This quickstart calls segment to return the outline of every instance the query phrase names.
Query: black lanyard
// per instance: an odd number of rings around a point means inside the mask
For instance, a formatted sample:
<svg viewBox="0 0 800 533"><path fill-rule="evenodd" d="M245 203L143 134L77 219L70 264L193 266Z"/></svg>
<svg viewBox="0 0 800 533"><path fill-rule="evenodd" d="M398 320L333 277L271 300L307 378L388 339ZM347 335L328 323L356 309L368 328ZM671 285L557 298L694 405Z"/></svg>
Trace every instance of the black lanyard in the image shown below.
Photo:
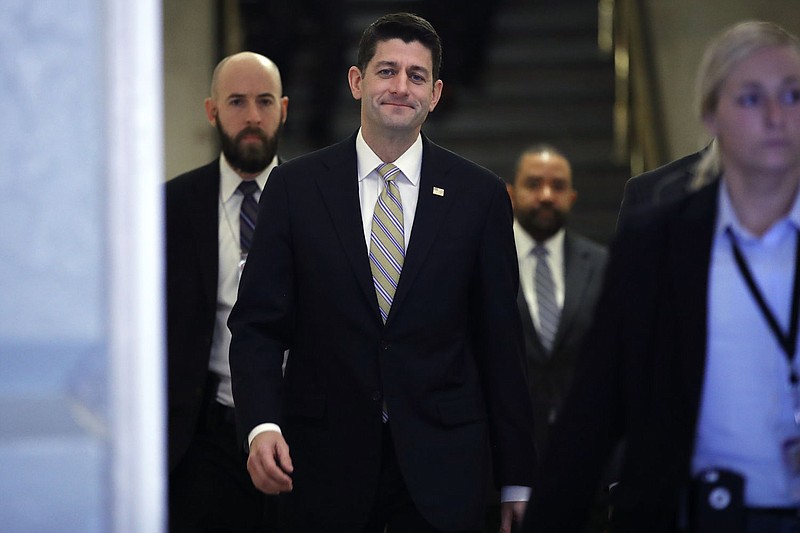
<svg viewBox="0 0 800 533"><path fill-rule="evenodd" d="M746 261L738 246L737 239L729 226L726 231L731 241L733 252L738 268L759 308L762 314L767 321L772 332L783 350L789 364L790 372L790 383L795 387L800 382L800 378L792 365L796 352L798 333L798 317L800 313L800 286L798 282L800 275L800 230L798 236L796 244L795 267L792 294L790 323L788 332L784 333L755 281Z"/></svg>

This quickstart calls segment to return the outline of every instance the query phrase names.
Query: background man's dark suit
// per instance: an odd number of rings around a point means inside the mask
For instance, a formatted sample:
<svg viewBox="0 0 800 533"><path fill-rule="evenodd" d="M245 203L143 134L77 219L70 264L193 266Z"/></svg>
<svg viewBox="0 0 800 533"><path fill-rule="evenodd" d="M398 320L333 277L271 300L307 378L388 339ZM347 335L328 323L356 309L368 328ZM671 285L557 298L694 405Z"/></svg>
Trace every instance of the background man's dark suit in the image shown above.
<svg viewBox="0 0 800 533"><path fill-rule="evenodd" d="M386 325L382 324L372 280L360 212L354 135L341 143L284 164L273 172L261 198L258 227L229 325L233 333L231 364L238 422L243 440L256 424L279 421L293 458L293 491L285 496L298 514L326 518L332 531L341 524L355 529L367 519L377 488L382 439L381 406L385 400L399 467L416 507L431 524L442 529L479 529L483 522L487 477L486 456L491 434L496 481L503 485L530 485L535 458L532 415L524 378L521 326L515 302L518 284L510 202L502 182L491 173L424 139L418 205L400 281ZM284 382L280 372L284 347L291 346Z"/></svg>
<svg viewBox="0 0 800 533"><path fill-rule="evenodd" d="M215 400L219 380L209 370L218 299L219 240L220 159L168 181L165 188L166 218L166 266L168 370L168 441L170 488L170 530L175 531L195 531L201 528L233 528L237 531L255 531L261 521L270 519L275 502L255 489L246 471L244 450L239 456L233 428L234 420L231 408L225 408ZM210 447L216 452L212 455L206 450ZM197 446L199 438L204 446ZM224 425L231 429L219 429Z"/></svg>
<svg viewBox="0 0 800 533"><path fill-rule="evenodd" d="M166 185L166 230L167 276L166 280L167 300L168 387L169 403L169 466L172 471L185 452L196 430L201 410L209 397L216 392L216 387L208 387L209 359L216 312L218 273L218 212L221 162L217 159L211 163L168 181Z"/></svg>
<svg viewBox="0 0 800 533"><path fill-rule="evenodd" d="M701 393L706 345L706 300L711 249L719 181L681 200L661 207L625 225L611 252L606 283L571 395L551 435L549 454L543 458L523 530L541 533L578 531L609 453L624 431L627 437L627 446L612 521L616 531L647 532L672 531L678 514L680 490L687 485Z"/></svg>
<svg viewBox="0 0 800 533"><path fill-rule="evenodd" d="M605 248L581 236L566 230L564 242L564 265L565 285L564 304L561 314L552 352L548 354L542 344L536 331L523 291L519 292L518 303L523 325L530 391L534 410L534 431L538 453L543 451L549 428L555 418L571 385L577 357L584 335L589 328L600 292L607 253Z"/></svg>
<svg viewBox="0 0 800 533"><path fill-rule="evenodd" d="M282 95L280 74L276 65L266 57L250 52L242 52L221 59L213 73L209 97L204 100L205 116L217 132L223 156L206 165L174 178L165 185L167 328L168 367L169 523L171 533L210 531L253 533L271 520L263 494L256 489L247 471L242 446L237 437L227 364L229 337L225 322L237 292L240 259L245 256L260 190L274 165L281 128L287 117L288 98Z"/></svg>

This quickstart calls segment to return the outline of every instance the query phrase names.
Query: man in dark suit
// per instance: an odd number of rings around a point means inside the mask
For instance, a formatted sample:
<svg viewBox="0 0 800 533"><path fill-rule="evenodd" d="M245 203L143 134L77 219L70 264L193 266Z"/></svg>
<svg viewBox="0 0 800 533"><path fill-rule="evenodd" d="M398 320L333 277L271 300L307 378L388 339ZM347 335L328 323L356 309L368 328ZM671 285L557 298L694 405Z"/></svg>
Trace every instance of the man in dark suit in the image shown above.
<svg viewBox="0 0 800 533"><path fill-rule="evenodd" d="M514 230L521 276L518 304L523 325L531 397L533 401L537 450L542 452L550 426L555 422L562 403L571 385L574 366L582 339L590 324L602 284L607 252L605 248L565 228L571 209L578 195L573 186L571 165L564 155L553 146L543 144L530 147L520 155L513 180L507 186L512 202L515 219ZM555 304L555 321L549 324L547 314L550 303ZM547 261L546 269L537 268L540 261ZM540 280L536 277L548 276L553 282ZM547 294L549 284L554 288L552 295Z"/></svg>
<svg viewBox="0 0 800 533"><path fill-rule="evenodd" d="M277 160L276 152L281 129L286 119L288 100L282 93L279 70L268 58L247 52L224 58L213 73L210 97L204 102L208 120L218 131L223 154L211 163L170 180L166 186L166 230L169 444L169 503L171 531L252 531L261 523L264 513L264 497L252 484L247 473L240 441L236 438L228 358L230 334L225 323L236 296L241 264L247 254L248 222L241 218L257 211L258 196Z"/></svg>
<svg viewBox="0 0 800 533"><path fill-rule="evenodd" d="M537 452L541 457L550 430L571 387L578 353L585 333L589 328L602 285L607 253L605 248L566 228L571 209L577 198L577 192L573 187L571 166L564 154L551 145L541 144L527 148L519 157L513 179L507 186L512 202L515 218L514 231L521 277L518 304L523 326L530 395L533 403ZM605 524L608 506L604 491L600 491L596 517L589 531L600 531Z"/></svg>
<svg viewBox="0 0 800 533"><path fill-rule="evenodd" d="M268 493L282 493L281 513L291 531L384 532L477 531L482 528L488 476L488 452L492 452L495 480L511 493L504 507L507 529L523 510L535 460L532 413L524 376L521 327L516 302L518 279L510 201L501 180L490 172L432 143L420 133L422 124L440 99L442 84L438 77L442 51L437 33L425 19L400 12L382 17L367 28L360 41L357 64L348 71L350 91L361 104L361 128L345 141L279 166L264 190L254 242L229 324L233 335L230 357L240 436L249 446L248 469L257 487ZM290 351L282 377L283 352Z"/></svg>

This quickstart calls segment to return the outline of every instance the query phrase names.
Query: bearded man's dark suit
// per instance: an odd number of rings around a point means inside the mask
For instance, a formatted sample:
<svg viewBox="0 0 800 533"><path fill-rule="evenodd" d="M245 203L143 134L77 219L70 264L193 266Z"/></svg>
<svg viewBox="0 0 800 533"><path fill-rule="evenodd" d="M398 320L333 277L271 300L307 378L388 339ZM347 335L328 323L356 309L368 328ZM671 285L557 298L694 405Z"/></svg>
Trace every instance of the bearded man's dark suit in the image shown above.
<svg viewBox="0 0 800 533"><path fill-rule="evenodd" d="M517 299L523 326L531 397L533 402L537 451L543 451L548 432L570 388L578 354L585 334L589 328L602 285L603 275L608 253L605 248L581 236L567 230L564 237L564 302L552 350L549 354L542 344L534 325L529 306L521 290Z"/></svg>
<svg viewBox="0 0 800 533"><path fill-rule="evenodd" d="M196 431L201 410L207 399L217 391L208 390L209 361L216 314L219 261L218 219L220 180L220 161L217 159L209 164L167 181L165 192L166 212L166 268L167 312L169 463L170 471L178 464Z"/></svg>
<svg viewBox="0 0 800 533"><path fill-rule="evenodd" d="M218 296L219 246L220 159L169 180L165 186L166 228L166 264L168 379L168 427L170 530L175 531L191 531L224 526L228 530L249 531L263 520L271 520L273 501L257 491L250 480L246 469L244 452L238 450L231 410L216 402L218 381L209 370L212 343L215 327ZM209 445L210 439L224 438L223 442Z"/></svg>
<svg viewBox="0 0 800 533"><path fill-rule="evenodd" d="M688 487L706 354L707 301L710 259L719 185L718 181L678 201L635 216L625 225L612 246L605 284L580 362L572 392L550 437L549 451L542 459L524 529L539 533L579 531L605 461L616 442L625 435L627 444L612 520L612 532L674 532L682 490Z"/></svg>
<svg viewBox="0 0 800 533"><path fill-rule="evenodd" d="M238 423L243 440L257 423L279 422L290 450L294 467L292 492L282 496L291 511L324 523L332 530L357 530L365 523L377 492L383 429L380 412L385 401L399 469L419 512L439 529L476 530L483 526L490 436L497 484L530 486L535 460L531 410L524 375L521 326L516 304L518 277L510 202L502 181L488 171L430 142L424 135L418 206L399 284L386 324L382 324L372 279L359 201L355 135L338 144L284 164L273 172L262 195L258 226L229 325L233 335L230 358ZM290 349L284 380L281 375L284 348Z"/></svg>

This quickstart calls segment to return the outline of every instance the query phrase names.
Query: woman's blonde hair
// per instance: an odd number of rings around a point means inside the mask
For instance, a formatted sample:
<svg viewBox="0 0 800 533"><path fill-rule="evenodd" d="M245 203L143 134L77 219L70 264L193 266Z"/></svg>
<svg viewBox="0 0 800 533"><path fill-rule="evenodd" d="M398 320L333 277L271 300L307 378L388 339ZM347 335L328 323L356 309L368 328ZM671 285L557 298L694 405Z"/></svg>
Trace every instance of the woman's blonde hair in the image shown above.
<svg viewBox="0 0 800 533"><path fill-rule="evenodd" d="M735 67L754 54L766 48L789 46L800 52L800 42L798 38L774 23L761 21L745 21L732 26L715 37L707 47L701 60L696 78L697 109L701 120L715 113L718 104L721 87ZM722 170L717 142L713 141L697 165L696 174L692 187L698 188L719 176Z"/></svg>

